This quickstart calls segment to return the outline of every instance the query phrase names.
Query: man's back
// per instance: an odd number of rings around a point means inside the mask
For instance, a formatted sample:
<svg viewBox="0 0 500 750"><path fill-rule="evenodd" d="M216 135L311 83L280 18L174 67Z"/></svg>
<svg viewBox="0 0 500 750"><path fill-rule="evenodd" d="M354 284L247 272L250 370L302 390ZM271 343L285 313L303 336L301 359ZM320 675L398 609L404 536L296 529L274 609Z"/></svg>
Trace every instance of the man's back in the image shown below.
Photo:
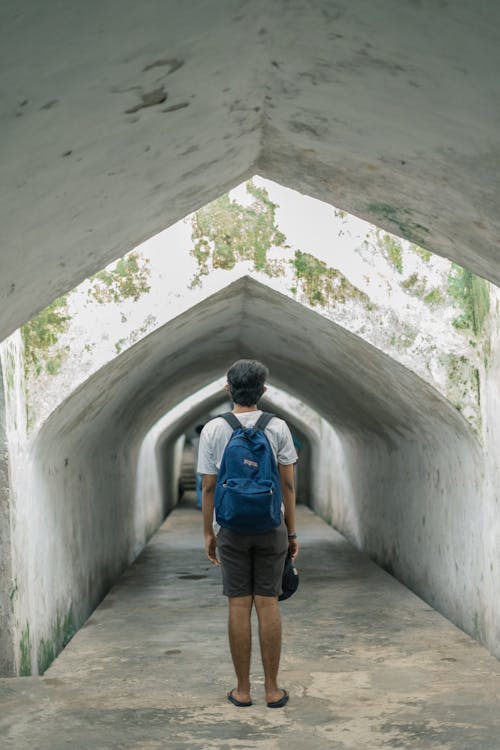
<svg viewBox="0 0 500 750"><path fill-rule="evenodd" d="M198 472L202 474L218 474L223 454L232 434L232 427L222 418L214 418L206 424L201 434L198 456ZM276 463L284 465L296 463L297 457L290 431L285 421L277 417L273 417L265 428L265 433L269 440ZM255 425L262 413L261 409L252 411L239 413L235 415L243 427L251 427Z"/></svg>

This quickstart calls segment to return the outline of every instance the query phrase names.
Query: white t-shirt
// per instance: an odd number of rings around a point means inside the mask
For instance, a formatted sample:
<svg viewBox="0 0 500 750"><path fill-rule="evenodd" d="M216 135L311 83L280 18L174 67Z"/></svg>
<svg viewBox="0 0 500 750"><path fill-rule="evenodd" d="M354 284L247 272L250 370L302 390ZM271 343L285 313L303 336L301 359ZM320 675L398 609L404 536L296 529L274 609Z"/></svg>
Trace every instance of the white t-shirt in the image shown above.
<svg viewBox="0 0 500 750"><path fill-rule="evenodd" d="M224 451L233 431L230 425L223 418L215 418L208 422L203 429L200 436L197 469L197 473L214 475L218 473ZM294 464L297 460L297 455L290 431L285 421L274 416L265 428L265 433L268 439L277 463L284 465ZM235 414L236 418L240 421L243 427L253 427L262 413L261 409Z"/></svg>

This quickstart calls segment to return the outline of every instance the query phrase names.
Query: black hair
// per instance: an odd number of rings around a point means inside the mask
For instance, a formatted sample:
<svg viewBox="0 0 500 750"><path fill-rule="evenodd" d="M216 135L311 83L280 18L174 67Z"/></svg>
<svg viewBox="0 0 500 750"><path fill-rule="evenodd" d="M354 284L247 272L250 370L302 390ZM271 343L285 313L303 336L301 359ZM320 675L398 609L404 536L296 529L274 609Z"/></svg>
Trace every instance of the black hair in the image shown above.
<svg viewBox="0 0 500 750"><path fill-rule="evenodd" d="M234 403L242 406L255 406L264 393L264 385L269 373L268 369L261 363L255 360L250 360L242 359L235 362L228 371L227 375L227 379L232 399Z"/></svg>

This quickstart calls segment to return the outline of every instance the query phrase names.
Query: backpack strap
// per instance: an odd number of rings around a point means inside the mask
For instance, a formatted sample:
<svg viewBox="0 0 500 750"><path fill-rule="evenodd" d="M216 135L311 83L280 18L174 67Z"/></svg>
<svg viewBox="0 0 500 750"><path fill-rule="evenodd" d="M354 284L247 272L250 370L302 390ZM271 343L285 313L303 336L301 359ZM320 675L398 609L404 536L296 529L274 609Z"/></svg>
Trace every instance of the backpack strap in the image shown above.
<svg viewBox="0 0 500 750"><path fill-rule="evenodd" d="M230 426L233 430L233 431L237 429L242 427L241 423L232 412L228 412L223 414L217 415L223 418Z"/></svg>
<svg viewBox="0 0 500 750"><path fill-rule="evenodd" d="M259 429L264 430L272 418L275 417L275 414L267 412L263 412L256 423L253 429Z"/></svg>
<svg viewBox="0 0 500 750"><path fill-rule="evenodd" d="M216 416L223 418L230 426L233 430L244 427L242 424L232 412L221 414ZM268 412L263 412L259 418L254 426L254 429L259 429L264 430L268 424L271 419L276 415Z"/></svg>

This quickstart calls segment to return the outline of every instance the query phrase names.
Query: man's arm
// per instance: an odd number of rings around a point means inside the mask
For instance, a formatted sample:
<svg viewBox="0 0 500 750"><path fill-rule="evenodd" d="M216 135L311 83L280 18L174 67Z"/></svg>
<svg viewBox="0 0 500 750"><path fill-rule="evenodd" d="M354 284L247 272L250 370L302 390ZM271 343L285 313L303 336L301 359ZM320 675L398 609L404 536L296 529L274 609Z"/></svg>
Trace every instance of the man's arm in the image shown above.
<svg viewBox="0 0 500 750"><path fill-rule="evenodd" d="M217 475L208 474L204 474L202 482L202 501L205 547L206 554L211 563L215 565L219 565L219 561L216 554L216 540L213 527L214 500Z"/></svg>
<svg viewBox="0 0 500 750"><path fill-rule="evenodd" d="M294 464L278 464L281 483L284 507L284 516L289 536L296 533L295 522L295 498L294 475ZM289 550L293 562L297 558L299 546L297 538L289 539Z"/></svg>

